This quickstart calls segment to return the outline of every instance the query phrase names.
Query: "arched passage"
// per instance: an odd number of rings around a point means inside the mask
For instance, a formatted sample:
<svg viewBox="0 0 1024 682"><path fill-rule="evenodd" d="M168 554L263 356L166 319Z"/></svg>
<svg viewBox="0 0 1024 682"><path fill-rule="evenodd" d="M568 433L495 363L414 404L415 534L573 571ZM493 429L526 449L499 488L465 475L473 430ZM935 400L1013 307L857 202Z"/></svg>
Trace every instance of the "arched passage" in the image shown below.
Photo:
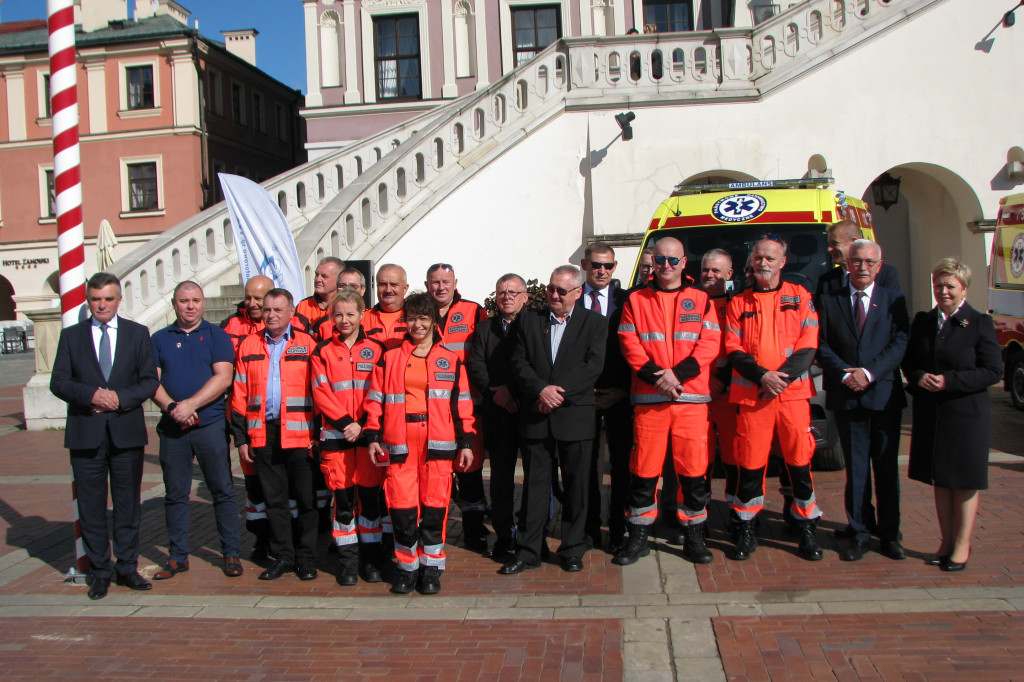
<svg viewBox="0 0 1024 682"><path fill-rule="evenodd" d="M684 180L681 184L705 184L739 182L755 181L759 178L741 171L725 169L709 169L692 175Z"/></svg>
<svg viewBox="0 0 1024 682"><path fill-rule="evenodd" d="M911 162L886 169L892 176L901 179L899 201L887 211L875 205L870 184L861 196L870 205L876 237L882 247L884 260L899 270L901 288L907 296L912 312L933 308L930 281L930 270L939 259L948 256L958 256L971 267L975 274L968 296L972 305L981 310L987 308L986 275L986 247L984 235L970 231L968 223L982 219L984 214L980 201L972 188L962 177L947 168L933 164Z"/></svg>
<svg viewBox="0 0 1024 682"><path fill-rule="evenodd" d="M14 289L9 280L0 275L0 320L16 320L15 307L15 303L13 299L14 293Z"/></svg>

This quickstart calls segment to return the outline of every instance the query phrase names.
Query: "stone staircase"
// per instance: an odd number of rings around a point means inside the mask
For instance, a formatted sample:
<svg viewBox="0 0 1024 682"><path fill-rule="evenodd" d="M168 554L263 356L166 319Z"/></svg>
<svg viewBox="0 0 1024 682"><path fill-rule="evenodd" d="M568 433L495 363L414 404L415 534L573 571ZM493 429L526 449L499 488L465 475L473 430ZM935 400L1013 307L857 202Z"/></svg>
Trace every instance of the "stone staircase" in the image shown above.
<svg viewBox="0 0 1024 682"><path fill-rule="evenodd" d="M534 59L484 89L449 102L389 130L287 172L263 183L290 221L307 284L317 261L328 254L345 259L379 260L421 219L493 162L563 112L642 106L669 107L697 103L754 101L762 99L945 0L806 0L752 29L725 29L703 32L563 39L548 47ZM174 317L167 300L177 281L193 279L202 283L209 298L232 299L235 292L223 293L224 285L238 284L237 261L225 206L220 203L149 241L111 268L124 281L124 313L155 329Z"/></svg>
<svg viewBox="0 0 1024 682"><path fill-rule="evenodd" d="M238 303L244 298L244 286L240 284L222 284L220 288L220 294L215 296L206 296L204 318L215 324L218 324L236 312Z"/></svg>

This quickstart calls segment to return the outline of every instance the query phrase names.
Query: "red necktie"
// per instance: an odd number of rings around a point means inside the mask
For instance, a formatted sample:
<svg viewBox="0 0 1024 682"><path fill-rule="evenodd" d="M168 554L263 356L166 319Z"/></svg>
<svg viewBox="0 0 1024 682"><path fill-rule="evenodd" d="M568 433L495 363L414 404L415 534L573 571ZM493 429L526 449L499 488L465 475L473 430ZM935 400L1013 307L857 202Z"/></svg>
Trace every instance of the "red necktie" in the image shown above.
<svg viewBox="0 0 1024 682"><path fill-rule="evenodd" d="M592 299L591 306L591 310L600 314L602 310L599 297L599 292L593 289L590 293Z"/></svg>
<svg viewBox="0 0 1024 682"><path fill-rule="evenodd" d="M866 313L864 305L865 292L861 291L858 291L854 293L856 301L854 307L854 317L858 332L859 335L862 335L866 320Z"/></svg>

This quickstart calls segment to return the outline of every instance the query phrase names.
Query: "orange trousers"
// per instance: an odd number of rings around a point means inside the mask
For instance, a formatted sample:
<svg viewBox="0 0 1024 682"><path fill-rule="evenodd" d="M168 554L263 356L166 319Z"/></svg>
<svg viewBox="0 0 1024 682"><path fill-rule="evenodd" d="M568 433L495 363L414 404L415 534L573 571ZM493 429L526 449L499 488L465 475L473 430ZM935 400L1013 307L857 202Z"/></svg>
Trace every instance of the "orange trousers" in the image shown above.
<svg viewBox="0 0 1024 682"><path fill-rule="evenodd" d="M709 412L708 445L708 465L707 476L708 488L710 492L715 458L716 446L720 454L723 467L725 471L726 479L725 494L727 502L732 502L732 496L729 490L734 490L738 479L738 469L736 465L735 452L736 425L738 413L738 405L729 402L728 394L716 397L708 404Z"/></svg>
<svg viewBox="0 0 1024 682"><path fill-rule="evenodd" d="M381 519L379 500L379 491L384 478L384 470L374 465L366 447L361 446L347 450L322 452L320 465L327 487L333 493L335 505L332 533L335 544L341 547L361 543L381 542Z"/></svg>

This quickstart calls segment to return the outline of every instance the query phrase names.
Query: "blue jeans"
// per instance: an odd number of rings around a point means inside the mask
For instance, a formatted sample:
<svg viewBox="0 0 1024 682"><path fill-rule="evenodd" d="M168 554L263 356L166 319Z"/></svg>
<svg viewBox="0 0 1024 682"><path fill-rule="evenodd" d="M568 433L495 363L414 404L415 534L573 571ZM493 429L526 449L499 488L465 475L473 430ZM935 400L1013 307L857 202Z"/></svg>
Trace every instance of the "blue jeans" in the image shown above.
<svg viewBox="0 0 1024 682"><path fill-rule="evenodd" d="M165 489L165 516L168 535L169 558L179 562L187 561L189 554L189 500L192 484L193 458L198 462L207 486L212 496L215 517L223 554L227 557L238 556L240 552L240 536L238 512L231 469L228 439L222 420L205 426L189 428L179 435L170 435L164 431L160 433L160 458Z"/></svg>

